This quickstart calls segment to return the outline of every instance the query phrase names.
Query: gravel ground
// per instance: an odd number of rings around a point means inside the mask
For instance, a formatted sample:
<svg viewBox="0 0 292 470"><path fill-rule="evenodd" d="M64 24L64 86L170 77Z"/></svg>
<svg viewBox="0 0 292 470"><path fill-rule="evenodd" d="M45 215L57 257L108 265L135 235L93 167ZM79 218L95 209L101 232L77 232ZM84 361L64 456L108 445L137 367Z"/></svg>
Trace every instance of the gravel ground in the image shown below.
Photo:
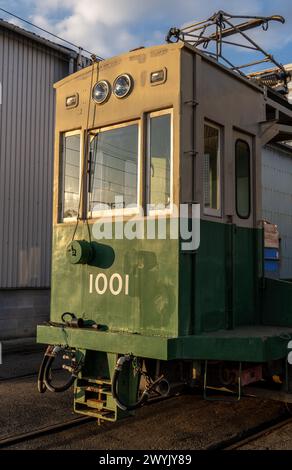
<svg viewBox="0 0 292 470"><path fill-rule="evenodd" d="M116 423L105 423L99 426L94 422L60 433L15 445L12 449L101 449L105 450L116 449L203 449L212 444L231 437L243 430L275 417L279 414L279 404L271 402L265 402L247 398L238 403L206 402L201 397L189 395L177 397L145 407L137 412L136 416ZM10 403L10 409L4 410L8 419L10 431L17 432L61 421L72 417L71 409L72 405L68 396L48 395L44 401L31 390L30 402L26 402L26 412L17 413L17 418L11 422L10 414L16 412L16 403Z"/></svg>
<svg viewBox="0 0 292 470"><path fill-rule="evenodd" d="M40 395L37 390L37 372L43 355L43 351L27 351L8 354L3 356L3 364L0 364L0 439L6 437L28 431L48 425L66 421L75 416L72 410L73 406L73 401L72 390L57 396L51 393L47 393ZM31 376L19 378L14 378L26 374L36 374Z"/></svg>
<svg viewBox="0 0 292 470"><path fill-rule="evenodd" d="M213 444L229 438L241 432L278 416L282 408L278 402L264 401L252 398L243 398L240 402L204 401L201 395L184 395L147 406L137 411L135 416L116 423L104 423L100 426L94 421L73 429L29 441L9 448L12 449L100 449L104 450L117 449L150 449L154 450L169 449L203 449ZM73 394L71 390L63 394L53 394L48 392L42 395L38 393L36 386L36 377L24 377L20 379L13 379L0 382L0 439L5 437L40 428L48 425L60 423L78 416L73 413ZM14 358L9 358L14 366L9 369L7 361L5 366L13 375L21 370L22 374L35 371L40 358L35 356L27 359L26 366L18 367Z"/></svg>
<svg viewBox="0 0 292 470"><path fill-rule="evenodd" d="M18 434L36 429L38 428L72 419L75 415L72 410L73 406L73 399L72 392L69 391L63 394L57 395L51 393L47 393L40 395L37 390L36 377L28 377L30 378L14 379L0 383L0 439L14 434Z"/></svg>

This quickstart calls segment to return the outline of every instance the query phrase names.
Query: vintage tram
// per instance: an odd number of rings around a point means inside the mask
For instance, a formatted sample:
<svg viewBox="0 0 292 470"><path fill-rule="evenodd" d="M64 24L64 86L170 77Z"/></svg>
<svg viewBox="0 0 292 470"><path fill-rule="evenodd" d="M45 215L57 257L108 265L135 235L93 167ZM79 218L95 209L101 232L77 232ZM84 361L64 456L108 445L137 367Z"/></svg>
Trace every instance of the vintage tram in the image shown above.
<svg viewBox="0 0 292 470"><path fill-rule="evenodd" d="M219 63L216 59L184 41L139 49L94 64L56 83L56 111L51 310L50 323L38 327L38 342L48 345L39 374L39 390L62 391L74 383L74 408L76 412L114 421L157 396L168 396L184 389L201 386L207 399L213 388L224 387L233 391L235 400L239 398L249 384L277 382L287 401L291 376L287 347L292 336L292 282L265 275L264 262L265 234L262 212L262 149L268 142L287 142L292 134L292 107L284 96L262 82L248 77ZM53 385L52 367L55 357L62 354L71 379L64 386ZM194 237L196 241L183 239L182 224ZM157 235L162 226L165 237ZM191 231L194 224L199 231Z"/></svg>

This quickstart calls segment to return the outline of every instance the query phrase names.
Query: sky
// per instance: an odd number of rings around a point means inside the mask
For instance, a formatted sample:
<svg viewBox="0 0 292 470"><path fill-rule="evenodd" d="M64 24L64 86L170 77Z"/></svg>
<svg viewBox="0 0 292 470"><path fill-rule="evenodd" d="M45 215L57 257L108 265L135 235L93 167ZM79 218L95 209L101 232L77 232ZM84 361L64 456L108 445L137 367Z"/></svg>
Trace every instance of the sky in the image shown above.
<svg viewBox="0 0 292 470"><path fill-rule="evenodd" d="M275 14L284 16L286 20L284 25L275 23L271 24L267 32L259 30L253 33L253 37L282 63L292 63L292 0L159 0L11 0L0 0L0 7L18 15L102 57L107 58L140 46L146 46L164 43L166 34L171 26L179 27L193 21L198 21L207 18L220 9L232 14L243 15L262 15L267 16ZM246 52L230 51L232 59L249 60ZM30 30L30 28L6 14L0 11L0 17Z"/></svg>

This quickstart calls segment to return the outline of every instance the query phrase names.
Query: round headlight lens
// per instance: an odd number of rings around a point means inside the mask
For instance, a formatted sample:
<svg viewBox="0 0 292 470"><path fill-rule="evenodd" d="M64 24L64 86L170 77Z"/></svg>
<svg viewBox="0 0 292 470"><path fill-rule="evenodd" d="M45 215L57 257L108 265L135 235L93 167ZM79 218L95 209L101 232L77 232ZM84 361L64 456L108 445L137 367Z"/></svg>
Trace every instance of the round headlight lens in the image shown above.
<svg viewBox="0 0 292 470"><path fill-rule="evenodd" d="M123 74L119 76L118 76L115 81L113 87L113 91L114 95L118 98L122 98L128 95L132 89L133 81L131 76L127 74Z"/></svg>
<svg viewBox="0 0 292 470"><path fill-rule="evenodd" d="M97 82L94 86L92 92L92 97L95 102L99 104L103 103L108 97L109 96L110 86L108 82L104 80Z"/></svg>

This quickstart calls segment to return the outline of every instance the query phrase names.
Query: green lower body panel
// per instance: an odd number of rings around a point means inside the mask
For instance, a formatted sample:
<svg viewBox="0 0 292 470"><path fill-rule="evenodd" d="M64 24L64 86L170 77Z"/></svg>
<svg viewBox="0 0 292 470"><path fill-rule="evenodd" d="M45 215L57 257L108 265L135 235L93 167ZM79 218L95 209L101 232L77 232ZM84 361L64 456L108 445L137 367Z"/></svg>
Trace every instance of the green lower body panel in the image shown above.
<svg viewBox="0 0 292 470"><path fill-rule="evenodd" d="M292 282L290 282L278 279L264 279L263 300L263 323L268 325L292 326Z"/></svg>
<svg viewBox="0 0 292 470"><path fill-rule="evenodd" d="M216 360L251 362L265 362L286 357L288 353L287 345L292 336L292 327L272 327L260 325L256 326L241 327L231 330L222 330L215 332L196 335L176 337L149 336L119 332L108 332L98 331L87 328L80 329L64 327L48 326L39 326L37 335L38 343L67 345L79 349L104 352L116 354L123 354L130 353L139 357L167 360L177 359Z"/></svg>

